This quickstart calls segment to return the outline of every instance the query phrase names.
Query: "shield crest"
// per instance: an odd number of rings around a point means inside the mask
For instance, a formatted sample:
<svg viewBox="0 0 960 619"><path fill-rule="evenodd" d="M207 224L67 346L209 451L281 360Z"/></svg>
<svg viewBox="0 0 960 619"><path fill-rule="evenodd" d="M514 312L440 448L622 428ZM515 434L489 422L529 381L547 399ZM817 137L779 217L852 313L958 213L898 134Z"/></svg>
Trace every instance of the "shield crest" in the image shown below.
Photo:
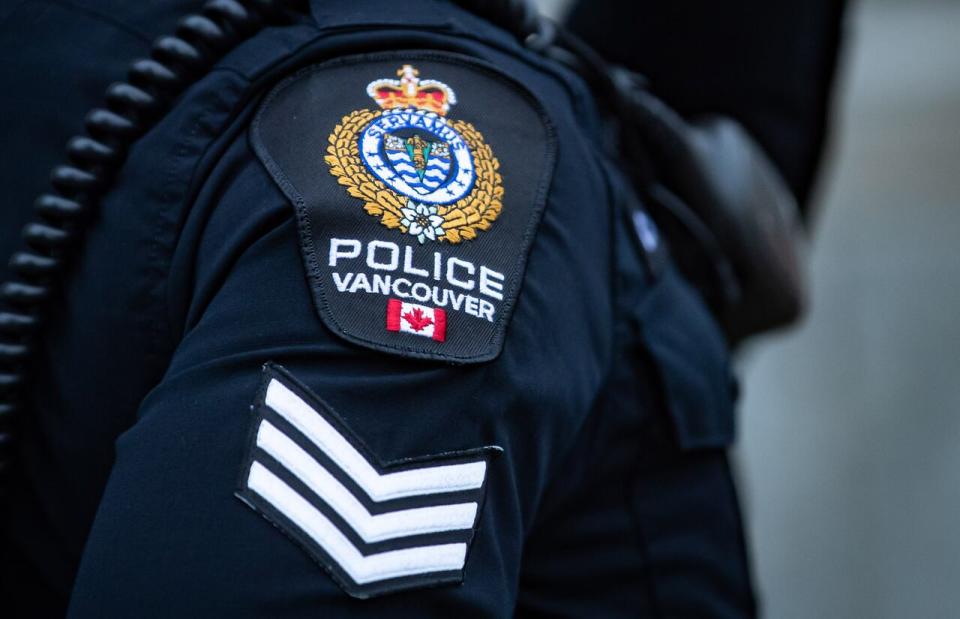
<svg viewBox="0 0 960 619"><path fill-rule="evenodd" d="M469 121L449 119L447 113L456 100L455 92L444 83L434 80L420 80L413 65L404 65L398 72L399 80L379 79L368 84L367 93L379 104L380 110L357 110L343 117L329 137L325 160L340 184L346 186L350 195L364 200L364 209L370 214L381 218L381 224L413 237L422 244L428 241L454 244L475 238L478 230L487 230L501 211L503 190L498 161L480 133Z"/></svg>
<svg viewBox="0 0 960 619"><path fill-rule="evenodd" d="M408 131L388 134L384 141L384 149L388 163L395 173L412 189L421 195L431 194L449 181L452 164L448 145L431 135Z"/></svg>

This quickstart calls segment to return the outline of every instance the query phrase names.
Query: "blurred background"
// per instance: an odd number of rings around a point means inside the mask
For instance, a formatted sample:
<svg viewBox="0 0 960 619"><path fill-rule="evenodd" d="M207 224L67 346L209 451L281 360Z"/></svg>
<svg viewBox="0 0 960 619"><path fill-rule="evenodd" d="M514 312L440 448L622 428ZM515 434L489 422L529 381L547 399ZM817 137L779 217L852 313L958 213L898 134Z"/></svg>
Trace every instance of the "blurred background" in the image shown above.
<svg viewBox="0 0 960 619"><path fill-rule="evenodd" d="M814 307L800 328L758 341L741 356L744 398L740 414L739 460L742 492L753 547L755 576L765 616L774 619L845 618L960 618L960 129L960 3L955 0L859 0L848 11L827 159L818 186L810 261ZM562 15L568 1L539 0L547 13Z"/></svg>

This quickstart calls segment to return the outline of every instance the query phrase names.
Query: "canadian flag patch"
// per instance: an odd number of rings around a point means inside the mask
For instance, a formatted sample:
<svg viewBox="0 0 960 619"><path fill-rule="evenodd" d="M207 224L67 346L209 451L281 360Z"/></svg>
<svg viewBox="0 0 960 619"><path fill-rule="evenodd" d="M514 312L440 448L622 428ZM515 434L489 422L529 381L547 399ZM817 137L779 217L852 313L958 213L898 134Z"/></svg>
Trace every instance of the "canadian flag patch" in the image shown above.
<svg viewBox="0 0 960 619"><path fill-rule="evenodd" d="M446 312L442 309L402 301L398 299L389 299L387 308L386 323L387 330L393 332L402 332L429 338L439 342L445 341L446 335Z"/></svg>

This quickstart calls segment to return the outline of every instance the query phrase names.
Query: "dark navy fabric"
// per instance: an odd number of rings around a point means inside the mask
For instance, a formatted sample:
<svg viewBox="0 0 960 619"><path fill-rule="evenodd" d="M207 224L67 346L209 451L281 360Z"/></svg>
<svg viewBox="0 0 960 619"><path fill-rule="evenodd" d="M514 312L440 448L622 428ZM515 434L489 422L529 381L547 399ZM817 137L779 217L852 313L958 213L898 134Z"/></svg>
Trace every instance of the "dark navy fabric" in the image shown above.
<svg viewBox="0 0 960 619"><path fill-rule="evenodd" d="M34 386L0 542L3 616L140 617L506 617L745 617L754 613L737 503L725 454L733 434L729 366L717 327L684 281L670 267L653 272L630 222L637 203L606 153L600 120L584 83L476 17L440 0L314 2L313 13L290 27L267 29L229 54L211 73L187 91L169 115L134 147L51 313ZM299 249L295 211L251 149L248 133L253 113L271 87L308 65L345 55L398 49L451 52L477 58L536 94L558 135L556 168L499 357L469 367L398 357L356 346L327 329L316 313ZM234 496L245 455L263 363L279 364L329 404L382 462L497 445L504 451L489 467L486 495L461 584L413 590L367 600L352 599L299 547ZM14 9L0 25L7 62L41 61L36 48L13 45L13 34L31 25L47 33L46 62L58 66L85 37L104 36L97 28L62 39L69 13L47 23ZM65 141L74 121L49 108L50 135L36 144L25 134L4 142L5 161L27 151L38 166L52 157L44 144ZM49 97L43 72L15 72L0 111L30 103L16 92ZM0 230L25 219L22 200L0 212ZM113 25L143 23L126 4L110 13ZM15 186L21 168L3 165L3 186ZM117 52L139 53L144 40L136 38ZM39 191L38 171L21 191ZM3 254L14 249L6 235L0 244Z"/></svg>
<svg viewBox="0 0 960 619"><path fill-rule="evenodd" d="M745 0L735 3L720 3L709 0L676 0L670 3L656 0L577 0L566 19L568 26L609 60L645 74L655 92L686 116L725 114L740 121L765 149L795 194L804 217L808 219L818 171L825 149L829 112L844 27L845 0L812 0L769 2L762 0Z"/></svg>

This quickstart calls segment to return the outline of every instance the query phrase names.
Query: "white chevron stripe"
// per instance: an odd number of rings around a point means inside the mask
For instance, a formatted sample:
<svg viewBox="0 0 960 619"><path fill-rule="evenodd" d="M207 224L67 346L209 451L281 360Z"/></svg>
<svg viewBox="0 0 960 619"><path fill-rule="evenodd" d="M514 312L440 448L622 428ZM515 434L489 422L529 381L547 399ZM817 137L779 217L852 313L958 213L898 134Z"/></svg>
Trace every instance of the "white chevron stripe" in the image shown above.
<svg viewBox="0 0 960 619"><path fill-rule="evenodd" d="M486 462L482 460L474 462L426 467L380 475L374 468L335 428L296 394L276 379L272 379L267 390L265 403L295 427L320 449L348 475L375 501L382 501L398 498L476 489L482 488L486 470Z"/></svg>
<svg viewBox="0 0 960 619"><path fill-rule="evenodd" d="M373 516L355 496L303 449L268 421L262 421L257 436L257 445L279 462L329 505L368 543L406 536L472 528L478 507L476 502L434 506L394 511Z"/></svg>
<svg viewBox="0 0 960 619"><path fill-rule="evenodd" d="M254 462L251 467L247 486L254 492L276 508L312 539L359 585L399 577L443 571L461 570L464 566L467 547L466 543L456 543L417 547L363 556L357 549L336 527L331 521L283 481L258 462Z"/></svg>

